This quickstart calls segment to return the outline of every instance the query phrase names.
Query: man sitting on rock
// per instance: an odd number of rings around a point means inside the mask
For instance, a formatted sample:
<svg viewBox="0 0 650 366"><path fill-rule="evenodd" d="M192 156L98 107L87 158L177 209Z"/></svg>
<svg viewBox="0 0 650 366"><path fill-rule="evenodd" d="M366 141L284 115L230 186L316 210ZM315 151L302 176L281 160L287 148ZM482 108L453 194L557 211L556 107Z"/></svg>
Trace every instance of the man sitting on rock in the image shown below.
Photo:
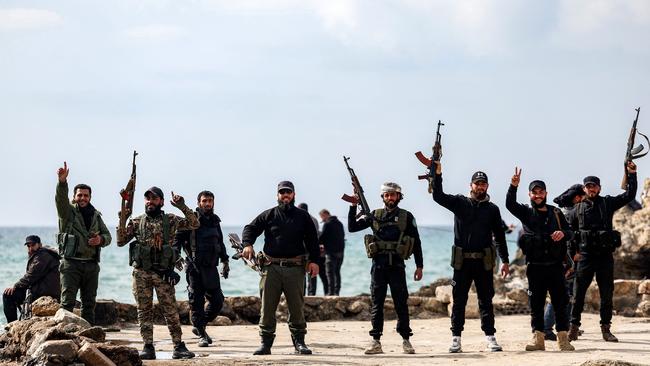
<svg viewBox="0 0 650 366"><path fill-rule="evenodd" d="M27 290L30 290L30 303L42 296L49 296L58 300L60 296L59 257L57 251L48 247L43 247L40 238L35 235L31 235L26 238L25 243L29 257L26 268L26 274L17 282L11 287L5 289L3 295L3 302L4 312L8 323L18 319L17 312L18 308L25 302Z"/></svg>

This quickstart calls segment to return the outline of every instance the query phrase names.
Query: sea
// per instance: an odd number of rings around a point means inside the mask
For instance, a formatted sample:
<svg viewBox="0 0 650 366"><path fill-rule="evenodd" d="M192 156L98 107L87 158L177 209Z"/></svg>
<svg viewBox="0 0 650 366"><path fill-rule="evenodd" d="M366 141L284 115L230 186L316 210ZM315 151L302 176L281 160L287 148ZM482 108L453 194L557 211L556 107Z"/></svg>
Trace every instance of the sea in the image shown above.
<svg viewBox="0 0 650 366"><path fill-rule="evenodd" d="M453 226L419 226L419 231L423 247L424 265L424 275L422 280L417 282L412 279L416 264L412 257L407 263L407 284L411 293L439 278L451 277L450 256L453 239ZM11 286L25 273L27 258L27 250L24 244L25 236L36 234L40 237L45 245L56 247L55 236L57 231L56 227L0 227L0 286L4 289ZM102 249L98 294L99 299L111 299L125 303L135 303L132 291L132 270L128 263L128 246L116 247L114 240L111 245ZM366 230L355 233L346 233L345 257L341 270L342 282L340 296L349 296L369 293L371 260L366 256L362 237L371 230ZM222 289L225 296L250 295L259 295L259 274L244 265L242 261L230 260L231 271L228 279L221 279ZM181 281L176 287L177 300L187 300L187 284L182 274ZM512 259L516 248L515 233L507 235L509 251ZM226 226L222 228L224 234L237 233L241 237L243 226ZM317 295L323 295L323 285L318 279ZM259 238L255 246L256 251L262 248L262 238ZM234 253L226 239L226 247L230 256ZM4 312L0 312L0 323L6 323Z"/></svg>

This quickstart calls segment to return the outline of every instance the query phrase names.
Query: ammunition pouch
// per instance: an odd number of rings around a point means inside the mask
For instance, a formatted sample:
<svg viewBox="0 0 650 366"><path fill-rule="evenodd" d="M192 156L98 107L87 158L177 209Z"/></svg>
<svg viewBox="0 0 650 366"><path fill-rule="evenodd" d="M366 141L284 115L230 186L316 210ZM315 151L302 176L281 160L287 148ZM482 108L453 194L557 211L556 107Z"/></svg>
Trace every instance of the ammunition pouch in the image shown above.
<svg viewBox="0 0 650 366"><path fill-rule="evenodd" d="M524 234L519 239L518 244L526 258L526 262L531 263L536 263L561 262L566 254L566 242L563 240L556 242L552 241L550 235L540 234L536 234L532 235L528 234Z"/></svg>
<svg viewBox="0 0 650 366"><path fill-rule="evenodd" d="M451 265L455 270L459 270L463 268L464 259L482 259L484 268L487 271L492 271L494 267L496 259L496 249L493 245L484 249L480 252L464 252L462 248L454 245L452 248Z"/></svg>
<svg viewBox="0 0 650 366"><path fill-rule="evenodd" d="M487 271L492 271L494 268L496 261L496 247L493 245L488 246L490 247L484 248L484 254L483 258L484 268Z"/></svg>
<svg viewBox="0 0 650 366"><path fill-rule="evenodd" d="M379 251L378 247L375 242L375 236L370 234L368 234L364 236L364 244L366 251L367 257L369 258L373 258Z"/></svg>
<svg viewBox="0 0 650 366"><path fill-rule="evenodd" d="M60 256L65 258L70 257L74 257L76 253L78 246L78 237L72 234L66 233L57 233L57 242Z"/></svg>
<svg viewBox="0 0 650 366"><path fill-rule="evenodd" d="M452 247L451 263L451 267L455 270L459 270L462 269L463 261L464 260L462 248L454 245Z"/></svg>
<svg viewBox="0 0 650 366"><path fill-rule="evenodd" d="M177 259L177 255L171 247L167 245L163 245L162 249L158 250L150 246L142 244L138 241L134 241L129 244L129 264L135 268L146 270L150 270L154 269L161 270L173 269Z"/></svg>
<svg viewBox="0 0 650 366"><path fill-rule="evenodd" d="M589 252L591 251L599 253L611 253L622 244L620 231L612 230L606 230L594 231L582 230L578 233L580 234L580 247L581 251Z"/></svg>
<svg viewBox="0 0 650 366"><path fill-rule="evenodd" d="M374 258L377 254L392 253L397 254L401 259L405 260L409 259L412 254L414 249L415 239L411 237L402 235L400 241L384 241L380 240L374 235L369 234L364 236L364 244L368 258Z"/></svg>

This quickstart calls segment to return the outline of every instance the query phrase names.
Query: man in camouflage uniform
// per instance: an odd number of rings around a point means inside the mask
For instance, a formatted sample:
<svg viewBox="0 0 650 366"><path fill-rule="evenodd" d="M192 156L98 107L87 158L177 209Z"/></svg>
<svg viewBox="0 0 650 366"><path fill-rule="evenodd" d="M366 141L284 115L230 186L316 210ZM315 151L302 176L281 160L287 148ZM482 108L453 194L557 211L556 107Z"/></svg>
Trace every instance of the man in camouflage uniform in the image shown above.
<svg viewBox="0 0 650 366"><path fill-rule="evenodd" d="M133 272L133 292L137 305L138 320L144 344L143 350L140 354L141 359L155 359L155 349L153 345L153 290L155 290L174 345L173 359L191 358L195 355L187 349L181 338L182 334L178 312L176 307L175 290L174 285L180 280L180 276L173 270L179 255L173 248L173 240L177 230L193 230L199 228L199 222L194 212L185 205L183 197L176 195L172 192L172 205L182 211L185 218L166 213L162 209L164 202L164 195L161 189L157 187L152 187L145 192L145 213L130 220L125 229L118 228L118 245L123 246L132 239L137 239L130 243L129 254L130 265L134 267Z"/></svg>
<svg viewBox="0 0 650 366"><path fill-rule="evenodd" d="M111 241L111 235L102 219L101 214L90 204L91 194L91 187L80 183L73 188L73 200L69 202L67 178L69 173L66 161L63 166L57 170L58 180L55 199L58 217L59 232L57 236L57 242L59 246L59 253L63 258L60 263L61 303L66 310L72 311L75 305L77 292L80 291L81 307L81 316L90 323L94 325L96 298L98 285L100 252L102 247L108 246Z"/></svg>

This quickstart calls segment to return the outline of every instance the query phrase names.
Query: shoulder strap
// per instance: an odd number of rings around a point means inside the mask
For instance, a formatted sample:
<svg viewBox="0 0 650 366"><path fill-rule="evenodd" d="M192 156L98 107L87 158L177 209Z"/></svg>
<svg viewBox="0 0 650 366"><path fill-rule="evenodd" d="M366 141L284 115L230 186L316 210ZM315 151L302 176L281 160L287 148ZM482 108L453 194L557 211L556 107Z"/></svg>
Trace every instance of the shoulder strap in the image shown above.
<svg viewBox="0 0 650 366"><path fill-rule="evenodd" d="M398 227L401 233L405 232L407 228L407 223L408 211L401 209L399 209L398 216Z"/></svg>
<svg viewBox="0 0 650 366"><path fill-rule="evenodd" d="M196 243L196 230L191 230L190 234L189 232L190 248L190 252L192 252L187 254L190 254L192 259L195 259L196 257L197 244Z"/></svg>
<svg viewBox="0 0 650 366"><path fill-rule="evenodd" d="M163 234L163 243L169 245L170 245L169 238L170 234L170 230L169 219L168 215L163 211L162 214L163 214L162 218Z"/></svg>
<svg viewBox="0 0 650 366"><path fill-rule="evenodd" d="M553 208L554 213L558 226L559 230L563 230L561 223L561 221L559 215L559 209L555 208Z"/></svg>
<svg viewBox="0 0 650 366"><path fill-rule="evenodd" d="M145 230L146 226L146 214L140 217L139 229L138 232L138 241L141 241L144 237Z"/></svg>
<svg viewBox="0 0 650 366"><path fill-rule="evenodd" d="M380 226L380 221L383 216L384 212L384 209L381 208L374 210L374 214L375 220L373 220L372 225L373 230L375 233L380 230L381 224Z"/></svg>

